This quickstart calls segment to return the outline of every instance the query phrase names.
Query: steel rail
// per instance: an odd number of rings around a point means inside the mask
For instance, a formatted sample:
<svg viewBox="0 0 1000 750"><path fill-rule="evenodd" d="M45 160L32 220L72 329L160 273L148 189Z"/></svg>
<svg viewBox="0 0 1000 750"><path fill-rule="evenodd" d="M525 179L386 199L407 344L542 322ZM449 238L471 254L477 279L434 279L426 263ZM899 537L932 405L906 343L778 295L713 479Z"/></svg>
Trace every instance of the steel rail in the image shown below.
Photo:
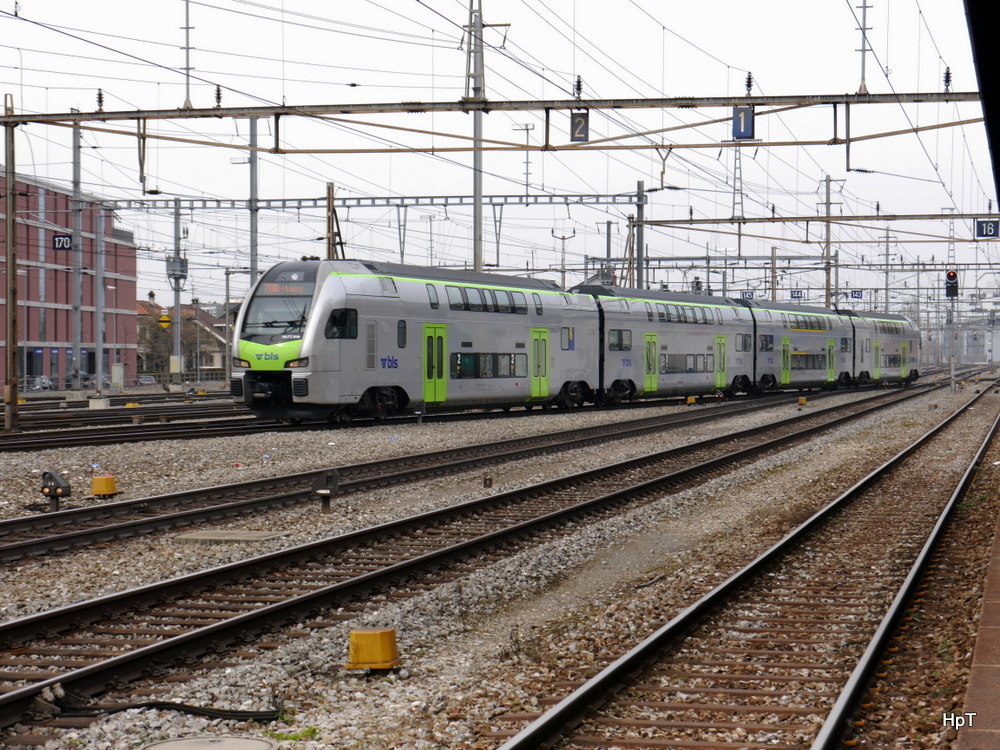
<svg viewBox="0 0 1000 750"><path fill-rule="evenodd" d="M729 410L695 416L645 418L621 425L593 427L418 454L397 458L305 472L278 478L255 480L150 498L133 500L0 521L0 538L35 529L87 522L115 515L141 512L144 517L82 530L68 531L23 541L0 543L0 561L65 550L83 544L139 535L216 519L251 513L255 510L300 503L312 499L315 483L335 472L341 477L337 487L341 494L354 493L378 487L405 483L544 453L561 452L611 440L621 440L679 427L694 421L714 420L760 407L742 405ZM824 411L790 418L759 427L711 438L679 448L659 452L646 457L652 460L728 442L822 416ZM147 516L154 506L171 507L191 499L257 493L297 485L295 490L164 513L155 517ZM824 430L920 395L917 390L906 395L819 425L815 430ZM598 476L615 471L617 467L600 467L580 476ZM883 393L868 400L881 400L892 394ZM364 478L350 479L352 474L361 474ZM843 408L854 407L863 402L855 402ZM747 449L752 453L768 448ZM406 468L416 462L417 468Z"/></svg>
<svg viewBox="0 0 1000 750"><path fill-rule="evenodd" d="M939 544L956 506L968 490L985 455L1000 428L1000 416L998 416L940 515L927 539L864 653L848 680L812 745L810 750L830 750L839 744L847 719L860 701L880 657L884 652L893 630L913 596L932 556Z"/></svg>
<svg viewBox="0 0 1000 750"><path fill-rule="evenodd" d="M985 389L962 408L862 479L754 560L700 599L567 696L532 723L505 742L498 750L524 750L550 747L561 739L565 731L583 720L586 715L600 707L634 676L656 660L657 654L684 635L795 546L819 524L832 516L873 484L889 470L900 464L950 425L988 393ZM856 697L845 698L839 712L842 718ZM963 478L964 485L974 468L970 466ZM851 689L861 690L855 684L861 680L860 674Z"/></svg>
<svg viewBox="0 0 1000 750"><path fill-rule="evenodd" d="M527 533L551 527L581 514L608 508L638 496L645 496L676 479L677 474L699 474L707 468L705 463L689 468L556 509L459 542L323 588L142 647L100 663L73 670L0 695L0 726L18 721L37 695L56 684L83 694L101 691L108 685L134 680L155 665L209 650L216 650L329 606L334 597L351 592L364 591L378 583L399 577L402 573L415 574L474 549L493 546ZM348 546L363 543L369 547L387 536L395 538L411 529L455 520L486 509L505 508L553 488L579 485L579 476L571 476L387 523L157 583L137 589L111 594L0 624L0 643L8 646L36 640L40 633L54 635L132 611L142 611L175 598L193 596L218 586L304 561L342 555ZM620 476L631 462L624 462L604 469ZM763 447L738 451L739 456L767 449ZM785 442L802 438L801 432L785 438ZM731 455L717 462L733 460Z"/></svg>

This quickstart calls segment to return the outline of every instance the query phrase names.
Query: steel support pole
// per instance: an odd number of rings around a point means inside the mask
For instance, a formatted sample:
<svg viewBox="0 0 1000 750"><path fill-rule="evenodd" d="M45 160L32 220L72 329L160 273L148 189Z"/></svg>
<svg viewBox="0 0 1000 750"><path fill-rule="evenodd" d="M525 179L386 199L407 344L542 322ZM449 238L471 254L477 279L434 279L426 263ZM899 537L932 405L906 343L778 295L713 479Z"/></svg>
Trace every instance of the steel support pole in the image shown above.
<svg viewBox="0 0 1000 750"><path fill-rule="evenodd" d="M94 344L96 356L95 361L95 385L98 397L102 395L105 371L103 362L104 358L106 333L105 318L105 292L104 283L105 261L105 246L104 242L105 224L105 210L98 210L95 225L95 302L94 323L95 339Z"/></svg>
<svg viewBox="0 0 1000 750"><path fill-rule="evenodd" d="M72 134L72 188L73 192L72 205L72 328L71 387L75 390L81 389L82 353L82 328L83 284L82 275L83 257L82 236L83 212L81 182L81 132L79 126L74 126Z"/></svg>
<svg viewBox="0 0 1000 750"><path fill-rule="evenodd" d="M18 343L17 326L17 302L18 298L17 279L16 208L15 150L14 146L15 132L13 125L5 125L5 174L6 286L5 312L6 316L5 341L5 367L6 381L4 391L5 432L14 432L18 430L18 394L19 376L17 356ZM13 115L13 102L11 96L7 94L5 104L6 114Z"/></svg>

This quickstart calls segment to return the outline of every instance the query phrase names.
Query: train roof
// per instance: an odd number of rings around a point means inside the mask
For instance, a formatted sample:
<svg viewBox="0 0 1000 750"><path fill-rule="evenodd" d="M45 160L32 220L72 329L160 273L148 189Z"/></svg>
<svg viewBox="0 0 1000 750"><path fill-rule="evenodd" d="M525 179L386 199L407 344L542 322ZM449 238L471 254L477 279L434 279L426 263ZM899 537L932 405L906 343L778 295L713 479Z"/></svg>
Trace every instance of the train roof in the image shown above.
<svg viewBox="0 0 1000 750"><path fill-rule="evenodd" d="M866 319L889 320L911 322L905 316L891 313L879 312L856 311L849 309L827 308L820 306L766 301L746 300L694 294L630 288L604 284L591 281L572 287L569 292L597 296L655 300L670 302L709 305L723 305L796 314L838 315Z"/></svg>
<svg viewBox="0 0 1000 750"><path fill-rule="evenodd" d="M419 266L375 261L345 260L347 261L326 261L332 264L357 264L378 275L422 279L441 282L450 281L457 283L491 286L501 286L563 292L562 288L554 282L546 279L540 279L458 269Z"/></svg>
<svg viewBox="0 0 1000 750"><path fill-rule="evenodd" d="M568 289L569 293L597 296L639 299L657 300L669 302L708 305L720 305L735 306L741 304L732 299L707 295L631 288L595 283L586 282Z"/></svg>

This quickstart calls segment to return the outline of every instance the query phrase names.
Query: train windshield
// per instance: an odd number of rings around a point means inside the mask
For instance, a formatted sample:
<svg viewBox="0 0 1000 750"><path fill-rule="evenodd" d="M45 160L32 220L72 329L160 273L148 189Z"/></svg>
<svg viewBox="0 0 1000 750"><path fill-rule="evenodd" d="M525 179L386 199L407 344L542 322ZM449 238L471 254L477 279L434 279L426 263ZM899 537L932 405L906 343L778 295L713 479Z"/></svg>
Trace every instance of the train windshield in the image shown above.
<svg viewBox="0 0 1000 750"><path fill-rule="evenodd" d="M291 269L278 267L268 272L257 289L245 313L241 336L244 340L265 342L301 338L308 320L315 283L316 269L312 267Z"/></svg>

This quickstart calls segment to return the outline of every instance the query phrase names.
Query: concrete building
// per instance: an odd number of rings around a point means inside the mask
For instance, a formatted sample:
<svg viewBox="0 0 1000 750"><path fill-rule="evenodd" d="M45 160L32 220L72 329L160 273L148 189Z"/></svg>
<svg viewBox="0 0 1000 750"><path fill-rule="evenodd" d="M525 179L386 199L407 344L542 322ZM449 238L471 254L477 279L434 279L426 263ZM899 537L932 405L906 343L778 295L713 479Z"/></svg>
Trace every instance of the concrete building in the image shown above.
<svg viewBox="0 0 1000 750"><path fill-rule="evenodd" d="M73 206L72 193L51 183L19 175L17 179L17 235L18 341L2 341L1 347L16 346L20 381L22 388L67 387L72 381L74 361L74 324L79 319L79 370L83 385L90 385L97 372L98 355L102 357L102 370L108 382L120 374L123 385L136 381L136 250L131 233L114 227L112 212L102 208L98 197L84 194L82 204L82 240L78 274L74 274L74 251L72 247ZM0 253L0 318L6 319L7 267ZM97 346L99 314L104 326L104 347ZM74 315L74 301L77 284L80 290L79 316ZM0 244L5 236L7 216L0 219ZM0 378L6 379L6 357L0 359ZM103 289L103 311L98 314L99 284ZM102 212L104 230L100 239L96 233ZM6 189L0 172L0 193Z"/></svg>

